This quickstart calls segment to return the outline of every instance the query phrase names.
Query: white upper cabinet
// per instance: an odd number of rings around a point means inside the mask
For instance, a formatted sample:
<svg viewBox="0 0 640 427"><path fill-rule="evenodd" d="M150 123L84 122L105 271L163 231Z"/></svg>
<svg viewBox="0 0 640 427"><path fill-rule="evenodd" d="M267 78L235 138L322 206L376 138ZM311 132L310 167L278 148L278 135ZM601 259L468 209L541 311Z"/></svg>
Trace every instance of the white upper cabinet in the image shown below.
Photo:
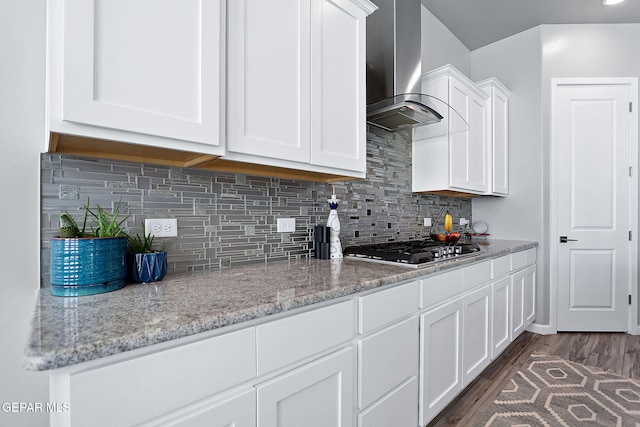
<svg viewBox="0 0 640 427"><path fill-rule="evenodd" d="M477 83L477 85L489 95L488 101L488 107L490 123L488 130L489 143L491 150L491 156L492 168L489 169L492 173L490 177L491 194L495 195L504 196L508 195L509 187L509 176L508 159L509 155L508 144L508 127L509 91L498 79L492 78Z"/></svg>
<svg viewBox="0 0 640 427"><path fill-rule="evenodd" d="M489 147L487 136L488 117L487 106L487 95L465 76L453 67L448 65L422 75L422 91L447 103L468 123L468 129L463 131L457 130L443 133L440 125L428 125L414 129L413 140L412 191L417 192L429 192L449 194L458 193L484 194L489 190L488 172Z"/></svg>
<svg viewBox="0 0 640 427"><path fill-rule="evenodd" d="M224 147L224 68L226 17L225 0L49 0L50 44L49 69L50 103L49 128L52 132L217 155L222 154Z"/></svg>
<svg viewBox="0 0 640 427"><path fill-rule="evenodd" d="M235 0L228 4L228 74L227 159L273 166L329 173L341 173L348 176L363 177L366 169L365 24L367 17L376 7L366 0L323 0L287 1Z"/></svg>

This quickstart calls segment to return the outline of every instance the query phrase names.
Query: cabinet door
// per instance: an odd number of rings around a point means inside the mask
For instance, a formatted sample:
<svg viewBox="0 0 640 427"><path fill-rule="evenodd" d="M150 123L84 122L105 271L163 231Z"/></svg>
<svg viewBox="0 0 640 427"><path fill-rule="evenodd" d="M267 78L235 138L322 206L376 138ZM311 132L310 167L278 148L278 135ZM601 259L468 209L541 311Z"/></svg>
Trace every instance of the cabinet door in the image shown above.
<svg viewBox="0 0 640 427"><path fill-rule="evenodd" d="M233 0L228 3L228 21L227 92L228 96L227 127L228 134L227 151L296 161L308 163L310 158L311 121L311 58L310 1L264 0Z"/></svg>
<svg viewBox="0 0 640 427"><path fill-rule="evenodd" d="M493 307L492 330L492 358L496 357L508 346L511 341L511 315L509 309L510 303L511 277L505 277L492 284L492 303Z"/></svg>
<svg viewBox="0 0 640 427"><path fill-rule="evenodd" d="M282 375L266 383L257 386L258 410L258 427L324 427L328 426L349 427L353 426L354 394L354 350L350 347Z"/></svg>
<svg viewBox="0 0 640 427"><path fill-rule="evenodd" d="M536 298L536 266L534 265L525 269L524 274L524 319L525 327L528 327L535 320L536 316L535 304Z"/></svg>
<svg viewBox="0 0 640 427"><path fill-rule="evenodd" d="M509 191L509 177L508 158L509 154L508 145L508 95L495 87L492 91L492 98L491 102L492 108L491 114L492 124L491 128L492 142L492 163L493 174L492 191L494 194L507 195Z"/></svg>
<svg viewBox="0 0 640 427"><path fill-rule="evenodd" d="M425 425L439 413L462 389L463 382L461 352L462 339L461 341L463 304L460 298L421 315L420 372L420 425Z"/></svg>
<svg viewBox="0 0 640 427"><path fill-rule="evenodd" d="M463 363L463 385L465 386L478 376L489 364L491 360L491 339L492 315L491 286L486 286L471 293L463 298L464 312L463 318L464 322L462 337L463 341L462 347Z"/></svg>
<svg viewBox="0 0 640 427"><path fill-rule="evenodd" d="M311 164L366 172L366 125L365 121L366 97L366 78L365 13L362 7L350 1L320 0L312 2L312 87L311 91L312 109L312 133Z"/></svg>
<svg viewBox="0 0 640 427"><path fill-rule="evenodd" d="M511 339L512 341L520 335L526 329L525 318L525 284L526 270L520 270L511 276L512 284L511 307Z"/></svg>
<svg viewBox="0 0 640 427"><path fill-rule="evenodd" d="M482 98L469 88L454 78L450 78L450 105L459 112L468 123L469 127L467 131L450 134L449 160L450 168L450 185L456 188L478 192L488 192L487 161L488 157L487 138L487 117L486 98Z"/></svg>
<svg viewBox="0 0 640 427"><path fill-rule="evenodd" d="M182 427L197 427L205 425L209 427L256 427L256 394L254 389L222 402L218 402L207 405L161 424L153 423L153 425L159 425L165 427L173 426Z"/></svg>
<svg viewBox="0 0 640 427"><path fill-rule="evenodd" d="M65 0L60 33L61 42L54 37L53 56L59 55L63 58L53 58L54 65L60 63L61 77L51 85L62 85L61 93L52 90L52 123L57 120L214 145L219 145L223 128L224 94L224 71L225 2L221 0L119 0L101 1Z"/></svg>
<svg viewBox="0 0 640 427"><path fill-rule="evenodd" d="M358 427L416 427L418 424L418 390L419 382L417 377L413 377L391 393L358 415Z"/></svg>
<svg viewBox="0 0 640 427"><path fill-rule="evenodd" d="M419 327L418 318L414 317L363 339L358 344L358 355L359 409L364 409L412 377L417 377L419 370ZM417 401L415 402L406 402L408 411L414 409L417 414Z"/></svg>

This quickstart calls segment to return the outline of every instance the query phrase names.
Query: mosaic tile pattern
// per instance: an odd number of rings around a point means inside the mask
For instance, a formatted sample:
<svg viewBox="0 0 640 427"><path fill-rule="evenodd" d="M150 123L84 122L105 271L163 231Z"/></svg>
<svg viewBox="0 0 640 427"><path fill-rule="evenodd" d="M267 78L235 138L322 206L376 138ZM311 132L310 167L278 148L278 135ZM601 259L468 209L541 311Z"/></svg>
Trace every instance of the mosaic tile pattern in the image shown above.
<svg viewBox="0 0 640 427"><path fill-rule="evenodd" d="M427 237L428 229L422 226L422 218L436 216L441 206L447 205L457 224L459 216L471 219L471 199L411 194L411 143L404 135L369 132L367 145L367 179L329 184L142 164L101 160L46 153L41 157L42 195L42 284L48 285L49 255L49 239L58 233L58 216L64 210L81 219L82 207L89 196L92 205L110 209L122 197L123 213L131 215L126 223L130 235L140 231L145 218L178 218L178 238L156 238L155 247L168 251L168 273L195 271L272 260L305 258L313 255L313 225L325 223L329 212L326 201L334 189L341 202L338 210L342 228L341 235L343 246ZM296 231L292 233L276 233L276 220L279 216L296 218Z"/></svg>

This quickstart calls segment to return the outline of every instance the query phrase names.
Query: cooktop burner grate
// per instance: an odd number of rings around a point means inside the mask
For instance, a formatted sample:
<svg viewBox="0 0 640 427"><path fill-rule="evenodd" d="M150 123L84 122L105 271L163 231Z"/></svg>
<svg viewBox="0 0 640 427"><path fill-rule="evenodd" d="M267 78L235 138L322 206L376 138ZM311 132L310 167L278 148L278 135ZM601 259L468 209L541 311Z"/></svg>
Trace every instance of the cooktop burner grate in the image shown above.
<svg viewBox="0 0 640 427"><path fill-rule="evenodd" d="M350 246L344 249L343 255L366 260L406 264L404 265L418 266L448 259L475 254L481 252L481 248L475 243L460 242L452 246L428 239L424 240L406 241L364 245L356 246Z"/></svg>

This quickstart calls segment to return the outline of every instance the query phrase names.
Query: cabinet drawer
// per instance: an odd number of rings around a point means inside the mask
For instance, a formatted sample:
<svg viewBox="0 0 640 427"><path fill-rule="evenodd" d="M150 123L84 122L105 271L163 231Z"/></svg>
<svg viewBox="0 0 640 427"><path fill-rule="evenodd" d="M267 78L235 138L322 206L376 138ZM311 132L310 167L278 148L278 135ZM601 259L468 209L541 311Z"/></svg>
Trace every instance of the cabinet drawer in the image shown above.
<svg viewBox="0 0 640 427"><path fill-rule="evenodd" d="M365 334L379 327L392 322L405 316L415 312L420 309L420 296L419 281L409 283L358 298L359 310L359 321L358 330L360 334Z"/></svg>
<svg viewBox="0 0 640 427"><path fill-rule="evenodd" d="M408 379L418 375L419 364L418 360L419 352L419 325L418 318L414 317L375 334L360 341L358 345L359 370L359 408L364 409L400 385Z"/></svg>
<svg viewBox="0 0 640 427"><path fill-rule="evenodd" d="M495 279L505 275L509 273L511 268L511 259L510 255L507 255L497 258L491 260L491 279Z"/></svg>
<svg viewBox="0 0 640 427"><path fill-rule="evenodd" d="M464 267L463 272L463 290L467 290L472 289L484 283L488 282L491 278L491 261L485 261L480 263L471 265Z"/></svg>
<svg viewBox="0 0 640 427"><path fill-rule="evenodd" d="M358 427L378 427L401 426L418 426L418 420L419 381L417 377L413 377L393 392L358 416Z"/></svg>
<svg viewBox="0 0 640 427"><path fill-rule="evenodd" d="M257 326L256 334L258 358L257 362L258 376L269 372L328 349L353 338L355 321L354 305L351 300L326 307L299 314Z"/></svg>
<svg viewBox="0 0 640 427"><path fill-rule="evenodd" d="M526 251L520 251L522 252L518 252L511 254L511 271L514 271L519 269L522 268L527 265L526 255Z"/></svg>
<svg viewBox="0 0 640 427"><path fill-rule="evenodd" d="M74 408L71 414L71 424L81 426L97 426L134 425L207 397L255 377L256 372L254 327L209 339L99 368L73 373L69 377L70 398Z"/></svg>
<svg viewBox="0 0 640 427"><path fill-rule="evenodd" d="M421 280L421 291L422 295L421 308L427 308L439 303L462 292L462 269L458 269Z"/></svg>

